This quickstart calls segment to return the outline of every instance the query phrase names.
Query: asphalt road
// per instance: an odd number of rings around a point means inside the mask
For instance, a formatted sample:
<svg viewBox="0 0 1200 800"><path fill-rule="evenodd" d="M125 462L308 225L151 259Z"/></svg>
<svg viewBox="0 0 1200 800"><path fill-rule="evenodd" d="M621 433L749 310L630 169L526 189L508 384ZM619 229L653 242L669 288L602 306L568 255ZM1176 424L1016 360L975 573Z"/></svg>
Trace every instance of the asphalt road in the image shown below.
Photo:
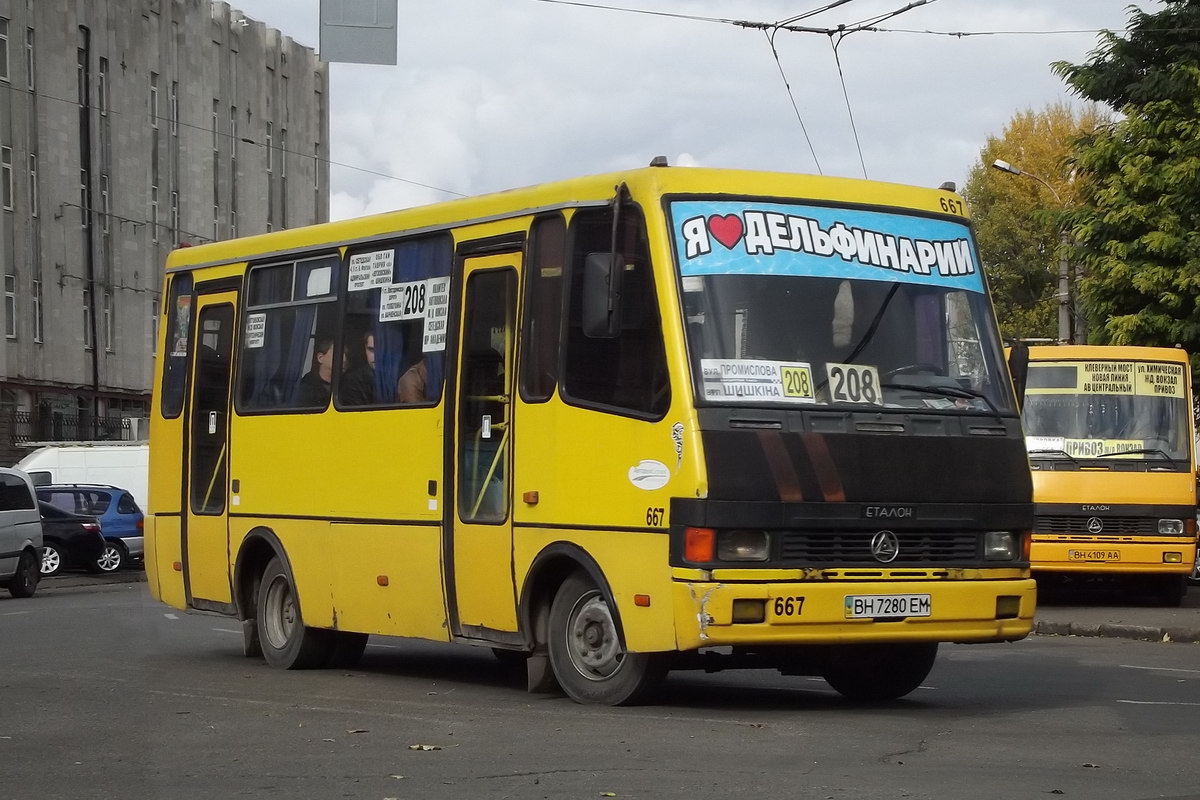
<svg viewBox="0 0 1200 800"><path fill-rule="evenodd" d="M1037 637L1010 645L946 646L926 685L903 701L872 709L848 706L821 681L762 672L673 673L655 705L625 709L582 707L562 698L526 694L520 677L504 671L486 650L373 638L361 667L351 671L281 672L242 657L236 623L220 616L176 612L149 599L144 583L68 587L48 581L33 600L0 599L0 798L170 798L282 797L295 798L794 798L1135 798L1200 796L1196 759L1200 746L1200 645Z"/></svg>

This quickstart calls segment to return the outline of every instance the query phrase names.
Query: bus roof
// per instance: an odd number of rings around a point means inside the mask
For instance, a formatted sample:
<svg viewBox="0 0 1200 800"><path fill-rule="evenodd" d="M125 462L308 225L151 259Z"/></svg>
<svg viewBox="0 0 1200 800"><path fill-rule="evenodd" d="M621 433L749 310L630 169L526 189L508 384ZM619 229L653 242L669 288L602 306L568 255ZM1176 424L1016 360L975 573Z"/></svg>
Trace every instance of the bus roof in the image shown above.
<svg viewBox="0 0 1200 800"><path fill-rule="evenodd" d="M324 246L334 242L348 242L526 215L545 209L608 203L619 183L626 183L634 195L715 194L732 196L799 197L824 202L862 204L912 209L945 215L939 201L956 194L943 190L856 179L788 173L685 167L645 167L639 169L558 181L351 219L296 228L173 250L166 263L168 271L247 260Z"/></svg>
<svg viewBox="0 0 1200 800"><path fill-rule="evenodd" d="M1188 353L1182 348L1171 347L1126 346L1118 345L1047 345L1029 347L1029 357L1031 361L1090 360L1149 360L1187 363L1189 359Z"/></svg>

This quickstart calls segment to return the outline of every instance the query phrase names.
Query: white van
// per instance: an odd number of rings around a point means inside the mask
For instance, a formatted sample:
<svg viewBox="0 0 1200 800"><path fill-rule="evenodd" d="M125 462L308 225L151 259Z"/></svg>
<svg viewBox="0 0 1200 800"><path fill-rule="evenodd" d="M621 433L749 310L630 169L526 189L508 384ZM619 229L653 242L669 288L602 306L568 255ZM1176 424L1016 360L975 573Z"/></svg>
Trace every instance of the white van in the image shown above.
<svg viewBox="0 0 1200 800"><path fill-rule="evenodd" d="M130 492L141 509L147 508L148 483L148 443L141 442L76 442L52 444L37 448L14 465L30 475L34 485L61 484L99 484L123 488Z"/></svg>
<svg viewBox="0 0 1200 800"><path fill-rule="evenodd" d="M29 597L34 594L40 577L42 538L42 522L31 479L19 470L0 467L0 587L6 587L13 597Z"/></svg>

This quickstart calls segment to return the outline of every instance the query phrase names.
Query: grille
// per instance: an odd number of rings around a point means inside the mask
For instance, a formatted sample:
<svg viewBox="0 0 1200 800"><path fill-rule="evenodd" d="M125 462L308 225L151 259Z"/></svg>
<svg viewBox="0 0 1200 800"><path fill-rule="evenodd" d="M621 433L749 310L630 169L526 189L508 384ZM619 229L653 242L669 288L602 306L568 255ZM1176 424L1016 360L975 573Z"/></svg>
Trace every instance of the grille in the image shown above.
<svg viewBox="0 0 1200 800"><path fill-rule="evenodd" d="M876 531L866 532L786 532L782 537L781 558L785 561L822 564L833 563L854 564L858 563L879 565L871 551L871 543ZM981 535L974 533L941 533L896 531L900 552L889 565L962 562L979 560L978 545Z"/></svg>
<svg viewBox="0 0 1200 800"><path fill-rule="evenodd" d="M1047 515L1036 517L1034 532L1041 534L1089 534L1088 523L1090 516ZM1135 534L1157 534L1157 518L1122 516L1120 517L1095 517L1102 522L1103 527L1099 534L1104 535Z"/></svg>

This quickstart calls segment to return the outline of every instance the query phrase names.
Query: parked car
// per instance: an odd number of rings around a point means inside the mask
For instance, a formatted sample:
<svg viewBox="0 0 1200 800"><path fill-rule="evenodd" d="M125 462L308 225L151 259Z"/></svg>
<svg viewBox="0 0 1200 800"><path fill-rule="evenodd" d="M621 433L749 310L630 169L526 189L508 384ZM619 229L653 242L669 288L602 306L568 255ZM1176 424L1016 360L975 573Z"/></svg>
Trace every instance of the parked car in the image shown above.
<svg viewBox="0 0 1200 800"><path fill-rule="evenodd" d="M106 546L95 564L95 571L109 573L142 560L144 549L143 527L144 516L131 492L111 485L95 484L58 484L36 486L38 499L69 513L96 517L100 523Z"/></svg>
<svg viewBox="0 0 1200 800"><path fill-rule="evenodd" d="M42 524L31 479L22 471L9 468L0 468L0 587L6 588L12 596L22 598L34 595L40 577L39 564L43 537Z"/></svg>
<svg viewBox="0 0 1200 800"><path fill-rule="evenodd" d="M39 501L42 522L43 540L41 567L42 578L52 576L69 567L79 567L95 569L97 561L104 551L105 543L98 520L94 517L69 513L43 501Z"/></svg>

